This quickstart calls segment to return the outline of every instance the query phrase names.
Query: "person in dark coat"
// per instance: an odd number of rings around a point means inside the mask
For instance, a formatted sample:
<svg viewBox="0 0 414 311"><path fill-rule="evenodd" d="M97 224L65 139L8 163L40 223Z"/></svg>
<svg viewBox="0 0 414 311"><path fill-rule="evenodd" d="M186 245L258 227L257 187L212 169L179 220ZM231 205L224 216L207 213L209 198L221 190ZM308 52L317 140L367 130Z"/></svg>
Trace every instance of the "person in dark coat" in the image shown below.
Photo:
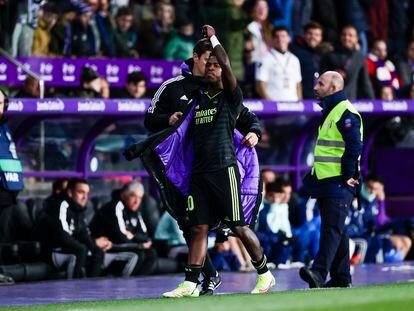
<svg viewBox="0 0 414 311"><path fill-rule="evenodd" d="M106 239L98 239L94 240L91 236L87 225L84 218L84 212L88 200L89 190L89 185L86 180L74 178L69 180L66 191L61 195L54 198L47 206L35 225L35 234L37 238L42 244L43 252L47 261L51 261L57 267L61 266L67 261L70 266L72 256L75 255L75 260L72 275L67 277L80 278L84 276L87 264L88 253L91 253L89 265L88 277L97 277L101 275L104 256L104 252L108 250L112 247L112 243Z"/></svg>
<svg viewBox="0 0 414 311"><path fill-rule="evenodd" d="M140 212L144 191L143 185L137 182L132 182L127 184L121 189L119 198L108 203L98 210L91 222L90 227L92 236L96 237L105 236L116 246L134 243L138 247L135 251L139 258L135 270L132 274L135 275L150 274L154 272L157 267L157 253L152 246L152 242L147 232L147 227Z"/></svg>
<svg viewBox="0 0 414 311"><path fill-rule="evenodd" d="M304 26L304 33L303 37L297 38L291 48L291 52L298 57L301 67L302 83L303 99L311 99L314 97L313 90L314 83L319 74L322 51L320 48L323 38L323 30L321 25L317 22L310 22Z"/></svg>
<svg viewBox="0 0 414 311"><path fill-rule="evenodd" d="M349 99L354 99L358 98L365 99L374 99L374 92L370 81L364 56L357 50L358 40L358 36L356 28L352 26L345 26L342 31L340 41L340 45L335 48L335 50L325 55L321 61L321 73L330 70L339 72L342 76L345 82L345 93Z"/></svg>
<svg viewBox="0 0 414 311"><path fill-rule="evenodd" d="M322 114L321 124L318 128L318 135L314 153L314 162L312 170L304 179L305 188L312 198L316 198L321 215L321 231L319 249L311 268L304 267L300 269L300 277L309 284L309 288L326 287L349 287L352 283L349 262L349 239L345 224L353 198L357 193L360 178L359 161L362 152L363 140L363 129L362 118L349 101L343 91L344 83L342 76L338 72L328 71L321 75L314 87L316 97L321 100ZM326 284L324 283L329 272L331 278Z"/></svg>

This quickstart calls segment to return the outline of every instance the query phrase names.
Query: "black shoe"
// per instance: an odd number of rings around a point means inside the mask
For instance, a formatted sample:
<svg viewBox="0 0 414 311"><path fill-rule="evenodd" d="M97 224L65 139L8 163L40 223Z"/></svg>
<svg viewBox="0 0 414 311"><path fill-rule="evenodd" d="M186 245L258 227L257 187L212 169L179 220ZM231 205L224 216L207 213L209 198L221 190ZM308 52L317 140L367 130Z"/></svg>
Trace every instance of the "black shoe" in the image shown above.
<svg viewBox="0 0 414 311"><path fill-rule="evenodd" d="M200 295L212 295L217 288L221 285L221 279L217 272L217 276L215 277L204 278L204 279L201 285L202 288L200 292Z"/></svg>
<svg viewBox="0 0 414 311"><path fill-rule="evenodd" d="M348 282L340 281L332 279L325 283L323 287L328 288L350 288L352 287L352 283Z"/></svg>
<svg viewBox="0 0 414 311"><path fill-rule="evenodd" d="M11 285L15 283L13 278L2 274L0 274L0 285Z"/></svg>
<svg viewBox="0 0 414 311"><path fill-rule="evenodd" d="M309 288L320 288L324 286L324 283L322 279L319 275L308 268L304 267L303 267L299 270L299 274L302 280L303 280L309 284Z"/></svg>

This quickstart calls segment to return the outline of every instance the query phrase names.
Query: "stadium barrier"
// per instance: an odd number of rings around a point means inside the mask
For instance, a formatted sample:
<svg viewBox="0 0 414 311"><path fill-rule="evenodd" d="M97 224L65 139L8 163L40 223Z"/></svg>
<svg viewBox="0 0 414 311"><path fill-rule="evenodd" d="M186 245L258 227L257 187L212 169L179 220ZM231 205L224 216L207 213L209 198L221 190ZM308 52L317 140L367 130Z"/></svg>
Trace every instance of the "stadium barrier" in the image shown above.
<svg viewBox="0 0 414 311"><path fill-rule="evenodd" d="M50 171L42 170L24 171L25 176L49 178L68 177L83 177L134 176L146 176L145 170L101 171L92 172L89 168L90 154L96 139L108 126L118 120L136 120L141 123L146 110L150 104L150 99L139 99L135 100L123 99L69 99L57 98L35 99L15 99L10 99L8 115L13 119L23 119L23 121L14 126L15 139L18 150L29 130L44 120L67 118L94 118L95 125L85 131L76 162L76 169L68 171ZM264 122L270 121L274 118L287 115L294 116L307 116L308 120L299 136L291 138L292 151L289 157L289 163L281 165L269 165L264 167L280 172L289 172L296 188L300 186L302 173L309 169L309 165L303 163L303 155L305 143L309 141L314 135L321 108L314 100L305 100L297 102L277 102L253 99L247 99L243 102L251 111L256 113ZM364 152L362 158L362 169L366 170L368 166L369 153L381 126L392 116L414 113L414 101L410 100L383 101L377 100L358 100L353 102L357 109L365 116L384 116L371 128L366 129Z"/></svg>

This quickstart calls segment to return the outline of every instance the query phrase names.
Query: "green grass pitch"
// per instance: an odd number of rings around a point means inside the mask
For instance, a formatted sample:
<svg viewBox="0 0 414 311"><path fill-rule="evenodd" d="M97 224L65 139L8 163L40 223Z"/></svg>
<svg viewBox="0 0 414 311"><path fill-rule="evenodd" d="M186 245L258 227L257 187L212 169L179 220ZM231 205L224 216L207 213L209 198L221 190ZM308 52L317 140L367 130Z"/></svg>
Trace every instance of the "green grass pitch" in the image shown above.
<svg viewBox="0 0 414 311"><path fill-rule="evenodd" d="M414 310L414 282L408 282L360 287L356 287L349 289L328 289L284 291L261 295L240 294L226 295L218 295L207 297L175 299L155 299L121 300L104 301L39 305L27 307L10 307L0 308L5 311L18 310L42 310L59 311L68 310L75 311L120 310L131 311L135 310L178 311L230 311L234 310L241 311L252 311L269 310L283 311L288 310L339 311L352 311L356 310L373 311L389 310L394 311L407 311Z"/></svg>

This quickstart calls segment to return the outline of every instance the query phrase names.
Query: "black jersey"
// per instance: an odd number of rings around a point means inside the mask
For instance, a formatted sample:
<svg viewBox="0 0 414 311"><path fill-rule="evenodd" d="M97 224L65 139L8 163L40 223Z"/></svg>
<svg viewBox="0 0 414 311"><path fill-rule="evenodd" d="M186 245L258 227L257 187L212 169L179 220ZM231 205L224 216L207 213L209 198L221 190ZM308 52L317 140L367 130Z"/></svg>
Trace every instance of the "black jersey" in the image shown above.
<svg viewBox="0 0 414 311"><path fill-rule="evenodd" d="M238 114L242 107L243 98L241 89L238 87L231 93L222 91L211 98L206 92L202 92L199 102L195 108L193 124L194 149L195 155L192 167L192 173L198 173L218 170L233 165L237 165L234 146L234 130Z"/></svg>

